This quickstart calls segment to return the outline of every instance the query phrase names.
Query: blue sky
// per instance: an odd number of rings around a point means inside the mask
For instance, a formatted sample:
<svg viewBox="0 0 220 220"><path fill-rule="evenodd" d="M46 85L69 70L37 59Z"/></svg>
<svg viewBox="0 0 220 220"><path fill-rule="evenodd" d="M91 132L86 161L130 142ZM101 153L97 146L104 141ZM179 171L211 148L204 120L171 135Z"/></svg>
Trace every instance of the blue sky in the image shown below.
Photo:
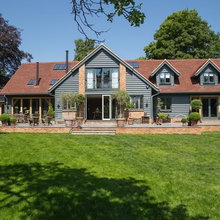
<svg viewBox="0 0 220 220"><path fill-rule="evenodd" d="M70 0L39 0L35 1L31 0L0 0L1 2L0 11L5 19L9 21L10 24L22 29L22 42L21 49L32 54L34 58L31 62L36 62L61 61L65 60L65 50L69 50L70 54L70 60L72 60L74 56L74 40L84 37L77 31L76 25L73 21L73 16L71 13L71 5ZM211 29L216 32L220 32L220 1L218 0L203 1L199 0L165 0L140 0L137 2L143 2L143 10L146 14L146 18L145 23L138 28L130 27L129 23L122 18L116 18L112 24L105 21L101 18L93 20L97 28L104 29L110 29L108 32L102 35L101 39L105 39L105 45L107 46L122 58L125 59L134 59L141 56L144 56L143 48L153 40L153 35L167 16L174 12L188 8L189 9L196 9L201 17L207 21L211 25Z"/></svg>

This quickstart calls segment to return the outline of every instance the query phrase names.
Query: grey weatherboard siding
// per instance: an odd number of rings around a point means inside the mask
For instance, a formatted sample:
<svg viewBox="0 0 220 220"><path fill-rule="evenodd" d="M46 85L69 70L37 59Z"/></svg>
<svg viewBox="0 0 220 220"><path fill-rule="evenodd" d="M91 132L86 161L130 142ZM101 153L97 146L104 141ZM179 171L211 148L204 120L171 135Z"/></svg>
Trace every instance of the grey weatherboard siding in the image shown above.
<svg viewBox="0 0 220 220"><path fill-rule="evenodd" d="M167 114L169 114L171 118L180 118L187 117L189 115L190 105L190 96L188 95L165 95L163 96L161 95L157 97L171 97L171 112L167 112Z"/></svg>
<svg viewBox="0 0 220 220"><path fill-rule="evenodd" d="M88 68L92 68L107 67L119 67L119 61L117 60L105 51L103 50L101 50L91 58L85 63L87 69Z"/></svg>
<svg viewBox="0 0 220 220"><path fill-rule="evenodd" d="M200 74L200 84L206 86L213 86L213 84L216 85L218 85L218 72L210 65L208 65ZM213 73L214 75L214 83L209 84L205 84L204 81L204 74L206 73Z"/></svg>
<svg viewBox="0 0 220 220"><path fill-rule="evenodd" d="M55 89L55 118L58 119L62 119L62 100L60 98L60 94L64 92L71 92L78 93L79 89L79 76L78 71L76 71L70 75L66 80ZM58 105L60 106L58 109Z"/></svg>
<svg viewBox="0 0 220 220"><path fill-rule="evenodd" d="M147 84L141 79L133 73L132 72L127 70L126 77L126 91L127 91L129 95L143 95L143 101L144 111L148 114L146 115L151 117L151 111L152 105L151 100L152 90L151 86Z"/></svg>

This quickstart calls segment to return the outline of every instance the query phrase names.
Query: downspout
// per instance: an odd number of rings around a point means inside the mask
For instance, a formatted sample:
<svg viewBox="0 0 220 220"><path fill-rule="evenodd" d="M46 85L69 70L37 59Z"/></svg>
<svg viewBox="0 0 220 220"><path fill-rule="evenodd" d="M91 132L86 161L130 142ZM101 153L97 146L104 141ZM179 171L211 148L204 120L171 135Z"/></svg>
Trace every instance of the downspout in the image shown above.
<svg viewBox="0 0 220 220"><path fill-rule="evenodd" d="M160 90L159 92L151 96L151 100L152 106L151 111L152 121L153 119L153 105L154 107L153 102L153 98L161 93Z"/></svg>
<svg viewBox="0 0 220 220"><path fill-rule="evenodd" d="M7 110L7 114L8 112L8 97L7 99L6 95L4 95L5 102L6 106L4 107L7 107L3 110Z"/></svg>

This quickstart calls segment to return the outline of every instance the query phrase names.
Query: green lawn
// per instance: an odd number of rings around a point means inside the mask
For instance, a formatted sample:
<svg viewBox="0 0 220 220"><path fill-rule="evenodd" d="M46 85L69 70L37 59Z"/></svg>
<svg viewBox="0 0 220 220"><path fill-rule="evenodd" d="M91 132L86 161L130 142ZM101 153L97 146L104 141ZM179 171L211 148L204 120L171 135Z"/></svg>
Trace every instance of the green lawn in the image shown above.
<svg viewBox="0 0 220 220"><path fill-rule="evenodd" d="M70 134L0 134L0 220L13 219L60 219L64 220L69 219L148 219L152 220L169 219L177 220L194 219L220 219L220 132L197 135L127 135L105 136L74 136Z"/></svg>

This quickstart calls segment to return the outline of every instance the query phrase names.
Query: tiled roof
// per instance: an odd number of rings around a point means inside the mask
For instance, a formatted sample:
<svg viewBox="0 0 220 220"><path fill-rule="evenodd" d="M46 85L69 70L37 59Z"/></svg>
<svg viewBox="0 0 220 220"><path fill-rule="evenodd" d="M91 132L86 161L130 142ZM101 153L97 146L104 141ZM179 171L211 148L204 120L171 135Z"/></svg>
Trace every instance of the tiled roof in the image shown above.
<svg viewBox="0 0 220 220"><path fill-rule="evenodd" d="M27 85L30 79L35 79L36 77L36 63L23 63L9 81L3 89L2 88L1 94L24 94L28 95L41 94L48 94L48 91L51 86L49 85L52 79L59 79L63 77L66 73L66 71L64 70L55 70L53 69L56 63L57 64L65 64L65 62L49 62L47 63L39 63L39 75L40 81L39 86L31 85ZM77 61L71 61L73 62L69 62L70 66L69 70L70 70L79 62Z"/></svg>
<svg viewBox="0 0 220 220"><path fill-rule="evenodd" d="M160 92L165 93L185 93L189 92L190 93L194 93L198 92L200 93L219 92L220 94L220 79L219 81L219 85L217 86L201 86L199 82L199 77L194 77L194 74L206 63L208 59L187 59L183 60L179 59L181 60L168 60L169 63L180 73L180 77L174 77L176 78L174 86L159 86ZM154 83L155 83L155 78L150 76L155 69L164 61L162 60L130 60L126 62L138 62L139 64L138 72L139 72L147 79ZM220 59L212 59L212 60L219 69L220 67Z"/></svg>
<svg viewBox="0 0 220 220"><path fill-rule="evenodd" d="M65 70L53 70L55 64L65 64L65 62L50 62L46 63L39 63L39 77L41 78L39 86L31 86L27 85L28 81L36 78L36 63L23 63L10 80L2 90L0 94L4 94L8 95L13 94L20 94L33 95L48 94L48 91L51 86L49 84L52 79L60 79L66 74ZM159 86L160 92L165 93L213 93L220 92L220 79L218 86L201 86L199 82L199 76L195 77L195 73L206 63L208 59L189 59L185 60L166 60L174 69L180 73L179 77L175 76L175 86ZM153 77L150 76L158 67L164 60L126 60L126 62L138 62L139 66L136 70L146 79L156 84L155 80L155 76ZM220 59L211 59L214 64L220 69ZM80 62L77 61L69 62L70 66L69 71Z"/></svg>

